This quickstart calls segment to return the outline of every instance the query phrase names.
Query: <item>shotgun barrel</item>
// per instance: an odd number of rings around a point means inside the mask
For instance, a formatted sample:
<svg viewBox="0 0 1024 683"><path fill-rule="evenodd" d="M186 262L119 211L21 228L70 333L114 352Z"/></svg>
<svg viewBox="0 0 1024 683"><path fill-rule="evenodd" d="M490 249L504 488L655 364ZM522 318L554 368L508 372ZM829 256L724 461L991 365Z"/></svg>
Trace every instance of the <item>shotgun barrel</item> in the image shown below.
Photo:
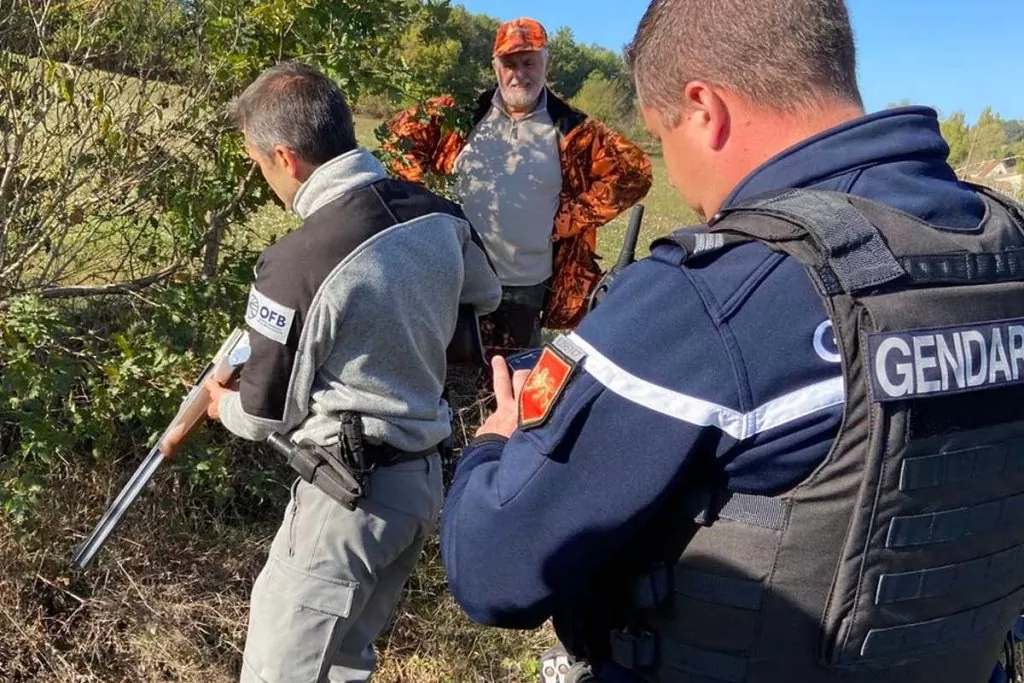
<svg viewBox="0 0 1024 683"><path fill-rule="evenodd" d="M211 375L221 384L227 384L234 380L249 357L248 336L242 328L236 328L223 343L180 406L178 412L130 479L106 511L89 536L74 551L72 560L79 568L85 568L101 548L122 519L130 506L135 502L162 463L173 456L184 442L204 420L210 397L204 384Z"/></svg>
<svg viewBox="0 0 1024 683"><path fill-rule="evenodd" d="M632 208L624 241L617 262L604 276L592 292L588 305L588 312L594 309L603 299L620 273L634 262L636 246L641 228L644 209L643 204L637 204Z"/></svg>

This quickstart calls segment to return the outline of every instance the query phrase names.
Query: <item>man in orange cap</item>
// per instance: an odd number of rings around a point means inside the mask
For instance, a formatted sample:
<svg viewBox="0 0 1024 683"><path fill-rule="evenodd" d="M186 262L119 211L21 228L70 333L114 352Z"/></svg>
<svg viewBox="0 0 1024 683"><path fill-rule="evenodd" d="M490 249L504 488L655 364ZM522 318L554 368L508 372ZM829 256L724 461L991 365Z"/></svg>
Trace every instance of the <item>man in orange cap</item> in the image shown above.
<svg viewBox="0 0 1024 683"><path fill-rule="evenodd" d="M547 34L540 22L527 18L519 18L502 25L497 32L493 52L495 70L506 109L513 115L527 115L537 108L548 71L549 57L547 46Z"/></svg>
<svg viewBox="0 0 1024 683"><path fill-rule="evenodd" d="M652 178L650 162L636 145L590 116L569 106L545 86L550 64L547 30L533 18L518 18L500 25L495 37L492 62L498 86L483 93L467 108L450 96L439 97L397 115L388 124L389 135L382 147L392 155L391 171L407 180L423 182L437 176L454 178L452 191L482 240L503 287L502 305L480 321L489 355L539 345L541 328L562 329L574 327L585 312L586 301L603 274L595 258L596 230L642 198L649 190ZM444 124L453 121L466 122L451 129Z"/></svg>

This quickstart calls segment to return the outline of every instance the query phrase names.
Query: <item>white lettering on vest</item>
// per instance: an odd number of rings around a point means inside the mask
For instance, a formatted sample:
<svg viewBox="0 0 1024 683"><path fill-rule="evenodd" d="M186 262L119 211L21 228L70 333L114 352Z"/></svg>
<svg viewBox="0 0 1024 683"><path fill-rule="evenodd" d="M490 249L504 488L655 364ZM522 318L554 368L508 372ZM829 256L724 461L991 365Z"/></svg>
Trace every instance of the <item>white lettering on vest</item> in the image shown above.
<svg viewBox="0 0 1024 683"><path fill-rule="evenodd" d="M264 336L282 345L286 344L295 313L295 309L284 306L256 290L252 285L246 309L245 319L250 328Z"/></svg>
<svg viewBox="0 0 1024 683"><path fill-rule="evenodd" d="M833 326L831 320L827 320L818 325L813 336L813 346L816 353L820 358L826 362L833 363L841 363L841 357L838 351L838 346L835 340Z"/></svg>
<svg viewBox="0 0 1024 683"><path fill-rule="evenodd" d="M1021 376L1021 367L1018 363L1018 360L1024 366L1024 326L1013 325L1008 327L1008 334L1010 341L1010 363L1012 367L1012 380L1017 381Z"/></svg>
<svg viewBox="0 0 1024 683"><path fill-rule="evenodd" d="M983 335L977 330L967 330L962 333L967 366L966 371L967 387L975 387L980 386L986 381L988 356L985 339ZM976 344L978 350L976 355L972 348L972 343ZM978 372L974 373L977 367Z"/></svg>
<svg viewBox="0 0 1024 683"><path fill-rule="evenodd" d="M990 347L989 370L989 374L988 383L994 384L998 382L997 374L1001 373L1005 381L1010 381L1011 375L1009 364L1003 344L1000 328L996 327L992 329L992 334Z"/></svg>
<svg viewBox="0 0 1024 683"><path fill-rule="evenodd" d="M899 337L889 337L882 342L875 354L875 367L877 378L882 387L889 396L895 398L909 394L913 389L913 378L911 374L912 365L908 363L897 363L894 370L902 380L898 385L888 378L886 364L890 351L898 351L906 358L911 357L911 350L908 344Z"/></svg>
<svg viewBox="0 0 1024 683"><path fill-rule="evenodd" d="M951 352L945 336L939 334L936 338L939 355L941 375L941 390L945 391L950 388L949 379L951 372L956 388L965 387L964 372L964 355L960 336L956 334L952 335L955 350Z"/></svg>
<svg viewBox="0 0 1024 683"><path fill-rule="evenodd" d="M914 351L914 362L916 370L915 376L916 382L915 394L936 392L941 390L941 380L925 380L925 370L937 367L937 359L932 355L924 355L923 351L935 346L935 335L913 337Z"/></svg>
<svg viewBox="0 0 1024 683"><path fill-rule="evenodd" d="M1024 318L976 323L954 327L869 334L870 379L874 401L887 401L925 395L981 390L1024 381Z"/></svg>

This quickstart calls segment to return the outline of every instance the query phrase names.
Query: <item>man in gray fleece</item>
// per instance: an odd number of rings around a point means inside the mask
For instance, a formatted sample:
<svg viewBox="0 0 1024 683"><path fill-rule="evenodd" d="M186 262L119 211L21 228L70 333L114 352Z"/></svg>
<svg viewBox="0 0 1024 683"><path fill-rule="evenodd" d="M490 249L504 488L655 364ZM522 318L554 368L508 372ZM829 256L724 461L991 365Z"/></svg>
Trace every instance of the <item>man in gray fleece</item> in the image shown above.
<svg viewBox="0 0 1024 683"><path fill-rule="evenodd" d="M375 668L373 641L385 625L428 536L434 531L443 496L438 444L450 434L449 410L442 396L446 371L446 349L453 335L460 305L474 305L480 315L494 310L500 302L500 284L470 226L457 206L414 184L389 179L381 163L356 142L351 113L340 90L322 74L303 64L283 63L266 71L232 104L231 116L244 134L246 149L280 199L303 219L302 225L260 255L245 311L252 353L235 391L213 384L210 414L236 435L259 442L275 432L338 450L342 416L358 416L369 456L379 460L355 509L344 506L301 477L293 484L291 501L253 589L241 681L256 683L367 681Z"/></svg>

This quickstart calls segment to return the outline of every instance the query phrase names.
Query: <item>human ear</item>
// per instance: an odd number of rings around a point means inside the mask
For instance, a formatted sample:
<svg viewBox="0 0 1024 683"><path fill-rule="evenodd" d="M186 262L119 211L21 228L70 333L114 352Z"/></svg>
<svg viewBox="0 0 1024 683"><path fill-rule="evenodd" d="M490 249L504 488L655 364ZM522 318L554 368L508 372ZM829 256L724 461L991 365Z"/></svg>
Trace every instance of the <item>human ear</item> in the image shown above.
<svg viewBox="0 0 1024 683"><path fill-rule="evenodd" d="M712 85L699 80L688 82L684 88L684 116L693 133L711 150L718 151L722 149L729 137L731 118L731 114L727 103Z"/></svg>
<svg viewBox="0 0 1024 683"><path fill-rule="evenodd" d="M274 149L274 165L284 171L289 177L298 178L301 173L302 165L300 159L293 149L284 145L276 145Z"/></svg>

